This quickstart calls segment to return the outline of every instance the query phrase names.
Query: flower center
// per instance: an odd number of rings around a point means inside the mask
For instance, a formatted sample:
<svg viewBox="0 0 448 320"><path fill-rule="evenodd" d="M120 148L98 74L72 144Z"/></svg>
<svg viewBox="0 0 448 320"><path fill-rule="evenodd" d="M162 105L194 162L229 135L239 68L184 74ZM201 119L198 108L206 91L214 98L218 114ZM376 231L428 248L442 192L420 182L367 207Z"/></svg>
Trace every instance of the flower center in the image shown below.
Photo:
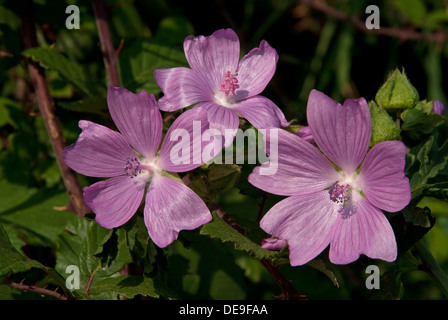
<svg viewBox="0 0 448 320"><path fill-rule="evenodd" d="M132 158L127 158L126 164L125 164L124 168L126 175L131 177L132 178L136 176L142 172L141 164L140 163L136 157Z"/></svg>
<svg viewBox="0 0 448 320"><path fill-rule="evenodd" d="M330 198L333 202L345 204L346 201L350 200L351 196L350 184L340 185L338 180L330 187L329 191Z"/></svg>
<svg viewBox="0 0 448 320"><path fill-rule="evenodd" d="M238 72L234 72L226 71L224 74L224 80L221 84L219 90L222 92L224 92L225 96L231 95L231 97L236 97L235 90L239 88L237 76L238 76Z"/></svg>

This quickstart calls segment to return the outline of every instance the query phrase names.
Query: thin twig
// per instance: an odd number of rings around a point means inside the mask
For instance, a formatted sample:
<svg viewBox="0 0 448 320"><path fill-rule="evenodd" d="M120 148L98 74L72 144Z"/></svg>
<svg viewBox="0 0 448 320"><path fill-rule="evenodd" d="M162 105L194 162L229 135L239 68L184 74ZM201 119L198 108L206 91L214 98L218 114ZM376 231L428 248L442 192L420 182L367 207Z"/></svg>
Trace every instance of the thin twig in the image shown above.
<svg viewBox="0 0 448 320"><path fill-rule="evenodd" d="M96 21L100 42L107 77L109 85L114 86L120 86L120 81L118 73L117 64L118 55L116 50L114 48L108 23L108 9L106 5L103 0L94 0L93 3ZM119 45L122 46L122 43Z"/></svg>
<svg viewBox="0 0 448 320"><path fill-rule="evenodd" d="M35 62L30 59L26 59L26 61L38 102L40 113L44 121L46 129L50 138L55 155L67 192L70 197L70 207L77 215L82 216L91 210L85 205L80 185L75 173L69 168L63 160L63 151L66 146L59 118L56 114L53 100L50 94L48 85L44 71L37 62ZM33 4L32 0L21 0L22 16L22 39L25 50L37 46L36 29L35 31L33 12Z"/></svg>
<svg viewBox="0 0 448 320"><path fill-rule="evenodd" d="M417 31L413 29L408 29L382 26L378 29L368 29L365 24L365 22L358 17L349 15L328 5L324 1L310 0L299 0L300 3L307 5L314 9L334 18L341 21L349 22L359 30L363 32L386 36L396 38L404 42L409 40L414 41L424 41L435 42L439 47L448 41L448 33L442 30L432 33L426 33Z"/></svg>
<svg viewBox="0 0 448 320"><path fill-rule="evenodd" d="M18 283L16 283L12 281L7 277L3 278L7 284L12 288L14 288L22 290L26 292L26 291L30 291L35 292L41 295L52 296L58 299L59 300L68 300L68 297L55 291L44 288L39 287L35 285L26 285L22 283L24 282Z"/></svg>

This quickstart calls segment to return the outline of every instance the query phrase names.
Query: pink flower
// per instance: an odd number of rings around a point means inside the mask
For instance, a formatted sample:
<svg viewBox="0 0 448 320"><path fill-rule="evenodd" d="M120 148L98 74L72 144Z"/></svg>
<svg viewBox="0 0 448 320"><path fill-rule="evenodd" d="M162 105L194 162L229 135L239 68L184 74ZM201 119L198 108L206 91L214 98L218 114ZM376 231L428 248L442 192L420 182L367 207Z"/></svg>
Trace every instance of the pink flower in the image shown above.
<svg viewBox="0 0 448 320"><path fill-rule="evenodd" d="M280 109L269 99L259 95L265 88L275 73L278 56L276 52L266 41L262 41L259 47L253 49L239 61L240 53L240 45L238 37L232 29L223 29L215 32L210 36L188 36L184 42L184 50L190 68L181 67L155 70L154 76L164 95L159 101L160 109L166 111L175 111L197 103L196 108L203 108L207 110L207 118L210 123L210 128L217 129L224 135L224 129L237 129L239 125L239 113L258 129L285 126L289 125ZM233 141L233 136L232 139L226 139L226 146Z"/></svg>
<svg viewBox="0 0 448 320"><path fill-rule="evenodd" d="M368 152L371 130L371 119L366 99L346 100L342 105L314 89L310 94L307 107L307 119L314 139L320 151L300 137L284 130L278 130L278 169L275 175L260 175L260 167L270 164L264 164L254 169L249 178L250 183L259 188L268 192L289 197L282 200L269 210L260 222L261 228L273 236L287 241L290 252L290 261L292 265L302 265L314 258L330 244L329 259L336 264L345 264L355 261L362 254L375 258L391 261L396 260L397 248L394 233L386 217L381 210L392 212L400 211L409 203L411 195L409 181L404 174L406 147L399 141L386 141L378 143Z"/></svg>
<svg viewBox="0 0 448 320"><path fill-rule="evenodd" d="M111 130L101 125L85 120L78 122L82 131L76 143L64 149L64 160L69 167L81 174L93 177L111 177L83 189L85 202L96 215L96 221L105 228L113 228L123 225L133 216L139 207L146 192L146 199L144 209L144 220L151 238L158 247L164 247L176 240L180 230L189 230L194 229L210 221L211 217L210 211L198 195L180 181L169 176L166 172L185 172L193 169L201 164L174 164L171 160L170 151L175 141L164 139L157 154L162 137L163 122L155 97L143 91L137 95L121 88L109 87L107 98L110 113L115 124L120 132ZM192 124L195 119L206 123L206 113L199 110L189 110L176 120L167 132L167 138L175 128L181 128L193 133ZM149 182L149 187L145 190Z"/></svg>
<svg viewBox="0 0 448 320"><path fill-rule="evenodd" d="M442 115L444 115L443 114L445 110L445 106L442 102L438 100L434 100L433 103L432 113L433 112Z"/></svg>

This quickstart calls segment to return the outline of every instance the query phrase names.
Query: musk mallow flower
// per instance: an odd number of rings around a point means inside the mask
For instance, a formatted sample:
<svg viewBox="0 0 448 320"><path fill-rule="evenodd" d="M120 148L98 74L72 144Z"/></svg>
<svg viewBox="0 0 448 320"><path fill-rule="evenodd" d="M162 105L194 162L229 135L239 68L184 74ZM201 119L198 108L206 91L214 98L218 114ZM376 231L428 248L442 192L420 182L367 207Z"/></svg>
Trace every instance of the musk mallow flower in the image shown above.
<svg viewBox="0 0 448 320"><path fill-rule="evenodd" d="M287 197L272 207L260 221L261 228L274 237L285 240L288 244L291 265L303 265L317 256L329 245L329 260L336 264L345 264L355 261L362 254L377 259L392 261L396 259L397 247L393 229L382 211L393 212L401 210L409 203L411 195L409 182L404 173L406 149L401 141L386 141L378 143L368 151L371 132L371 119L368 105L364 97L357 100L347 99L342 105L314 89L310 94L307 106L307 120L314 140L319 149L297 135L278 129L278 169L274 175L260 175L259 171L265 164L255 168L249 177L249 182L262 190ZM266 136L267 143L271 143L269 136Z"/></svg>
<svg viewBox="0 0 448 320"><path fill-rule="evenodd" d="M179 127L193 134L192 123L199 120L201 124L206 124L206 113L195 110L186 111L172 123L162 143L163 120L154 95L143 92L135 94L123 88L108 87L107 99L110 114L119 132L89 121L81 120L78 126L83 130L76 142L64 150L64 161L75 171L86 176L106 178L83 189L83 195L86 203L95 214L96 221L105 228L113 228L123 225L136 213L145 195L144 220L150 237L157 246L165 247L177 239L179 231L195 229L211 220L211 213L200 197L169 172L185 172L201 165L191 161L186 164L176 164L171 160L170 150L176 142L169 139L171 132Z"/></svg>
<svg viewBox="0 0 448 320"><path fill-rule="evenodd" d="M189 36L185 38L183 46L187 61L191 68L181 67L154 70L155 81L162 90L164 95L159 99L159 108L164 111L174 111L195 104L195 108L203 108L207 110L210 128L219 130L224 137L226 130L236 130L239 126L239 114L252 124L257 129L272 127L288 126L289 124L281 110L269 99L259 94L263 91L275 73L278 54L264 39L258 47L253 49L240 59L240 45L238 37L232 29L221 29L208 36ZM234 139L228 135L225 142L226 147Z"/></svg>

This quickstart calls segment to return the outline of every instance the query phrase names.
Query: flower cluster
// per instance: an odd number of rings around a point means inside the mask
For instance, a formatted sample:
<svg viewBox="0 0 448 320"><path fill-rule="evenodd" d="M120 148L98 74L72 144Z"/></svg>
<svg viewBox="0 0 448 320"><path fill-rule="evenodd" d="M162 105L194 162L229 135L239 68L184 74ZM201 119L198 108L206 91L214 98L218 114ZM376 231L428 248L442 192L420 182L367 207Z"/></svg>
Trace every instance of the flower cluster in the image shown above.
<svg viewBox="0 0 448 320"><path fill-rule="evenodd" d="M199 159L193 159L211 144L214 150L229 146L235 137L227 131L239 129L241 116L258 130L265 129L276 130L276 134L271 136L266 130L265 145L277 143L277 149L266 148L269 157L277 157L278 169L274 174L264 175L262 171L269 163L256 167L249 177L250 184L267 192L287 197L269 210L260 222L261 228L274 237L263 240L263 247L274 250L288 244L291 265L300 265L308 262L330 245L330 261L343 264L356 260L361 254L390 261L395 259L397 250L393 231L382 210L393 212L403 209L410 200L410 187L404 171L406 149L400 141L381 142L369 150L371 123L369 108L364 99L347 100L341 105L315 89L310 93L307 109L307 124L296 135L284 130L289 124L280 108L268 98L260 95L274 75L278 58L277 52L265 40L240 59L240 43L233 29L217 30L210 36L188 36L184 42L184 50L190 68L182 67L155 70L154 78L164 94L157 102L153 94L142 92L135 94L123 88L109 87L107 97L109 111L118 131L84 120L78 122L82 131L76 143L66 148L63 159L72 169L86 176L106 178L83 189L86 204L93 210L97 223L107 228L119 227L128 221L136 212L145 198L143 213L149 236L157 246L164 247L176 240L180 231L196 229L211 220L210 210L200 197L181 180L177 174L195 169L213 158L217 153L207 153ZM176 118L162 140L163 124L161 111L170 112L190 107ZM176 147L179 129L194 137L186 142L188 152L178 155ZM207 141L195 139L209 129L224 136L224 141L216 139ZM173 153L181 158L196 161L174 161Z"/></svg>

